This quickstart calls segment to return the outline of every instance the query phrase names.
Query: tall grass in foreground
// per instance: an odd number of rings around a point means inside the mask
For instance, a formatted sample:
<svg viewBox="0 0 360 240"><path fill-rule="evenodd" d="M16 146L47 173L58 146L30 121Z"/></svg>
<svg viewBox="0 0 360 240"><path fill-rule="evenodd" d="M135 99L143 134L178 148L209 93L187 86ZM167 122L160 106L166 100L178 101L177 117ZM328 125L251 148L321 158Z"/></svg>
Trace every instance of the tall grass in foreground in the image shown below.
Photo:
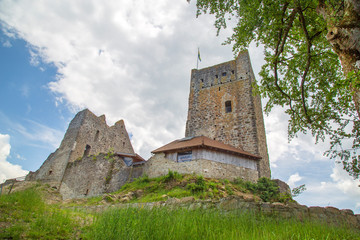
<svg viewBox="0 0 360 240"><path fill-rule="evenodd" d="M13 193L9 195L2 195L0 198L0 239L69 239L76 238L80 233L80 229L81 227L77 220L79 219L78 213L69 211L62 210L55 206L46 204L42 198L42 190L40 186L36 186L23 191Z"/></svg>
<svg viewBox="0 0 360 240"><path fill-rule="evenodd" d="M205 210L201 209L191 210L180 209L172 210L166 208L140 209L129 208L127 209L112 209L98 215L94 223L88 230L84 237L90 239L167 239L224 239L228 240L235 239L265 239L263 240L296 239L302 240L311 239L360 239L360 232L355 230L351 230L344 227L333 227L312 222L306 222L292 221L248 213L242 213L234 211L228 212L217 210Z"/></svg>

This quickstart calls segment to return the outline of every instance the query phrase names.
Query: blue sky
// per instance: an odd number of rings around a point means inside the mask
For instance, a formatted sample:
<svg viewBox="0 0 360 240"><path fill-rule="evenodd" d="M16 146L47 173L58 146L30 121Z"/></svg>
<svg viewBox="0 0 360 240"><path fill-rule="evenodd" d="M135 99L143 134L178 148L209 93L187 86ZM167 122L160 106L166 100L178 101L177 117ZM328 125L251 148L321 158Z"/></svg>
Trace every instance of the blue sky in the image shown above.
<svg viewBox="0 0 360 240"><path fill-rule="evenodd" d="M230 46L220 45L230 33L227 29L217 38L212 16L195 17L196 8L193 1L190 5L185 1L158 0L152 3L140 0L128 1L52 1L0 0L0 183L7 178L17 177L38 169L48 155L58 147L70 121L79 109L88 108L98 115L105 114L109 125L123 118L127 129L132 136L132 143L136 152L148 159L151 151L164 144L184 136L191 69L196 67L197 50L200 46L201 57L200 68L231 60L233 56ZM307 190L296 199L301 203L311 206L334 206L340 208L348 208L360 213L360 194L359 181L354 181L334 161L324 157L323 153L328 147L328 142L315 145L312 136L302 135L288 143L287 134L287 118L279 108L264 117L273 178L280 178L293 187L306 184ZM263 49L252 44L249 49L254 72L258 73L263 63Z"/></svg>
<svg viewBox="0 0 360 240"><path fill-rule="evenodd" d="M0 50L0 101L1 105L0 112L0 133L10 135L11 153L8 159L9 163L21 165L24 169L35 171L47 156L59 143L60 138L67 126L67 121L73 114L63 105L55 107L55 96L49 90L47 86L48 82L56 77L56 68L51 64L43 64L40 59L35 63L30 54L28 45L24 40L9 38L1 31L0 36L1 45Z"/></svg>

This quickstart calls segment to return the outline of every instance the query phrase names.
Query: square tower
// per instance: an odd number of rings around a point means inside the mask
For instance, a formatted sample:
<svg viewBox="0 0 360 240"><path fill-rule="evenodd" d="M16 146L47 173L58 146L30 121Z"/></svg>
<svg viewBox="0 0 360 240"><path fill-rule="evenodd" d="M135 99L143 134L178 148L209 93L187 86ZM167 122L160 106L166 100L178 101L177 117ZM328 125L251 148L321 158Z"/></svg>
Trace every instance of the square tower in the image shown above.
<svg viewBox="0 0 360 240"><path fill-rule="evenodd" d="M253 93L253 84L255 84L255 79L248 52L246 50L239 53L238 57L234 60L199 70L193 69L191 73L191 78L188 113L185 136L187 137L198 136L205 136L210 138L236 147L243 150L261 157L257 167L259 173L259 177L271 177L262 108L260 96Z"/></svg>

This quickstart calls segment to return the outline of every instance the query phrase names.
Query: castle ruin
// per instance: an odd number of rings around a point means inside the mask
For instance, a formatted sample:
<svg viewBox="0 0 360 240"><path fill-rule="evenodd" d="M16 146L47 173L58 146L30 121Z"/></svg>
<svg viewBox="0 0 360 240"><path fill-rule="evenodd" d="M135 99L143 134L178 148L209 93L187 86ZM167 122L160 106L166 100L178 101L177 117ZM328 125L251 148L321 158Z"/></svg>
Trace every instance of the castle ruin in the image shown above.
<svg viewBox="0 0 360 240"><path fill-rule="evenodd" d="M153 151L154 156L146 161L134 152L123 121L119 121L110 127L106 124L104 115L98 117L86 109L78 113L70 123L59 148L51 154L37 171L29 173L25 180L41 180L58 189L64 198L74 198L99 195L103 193L115 191L127 182L144 174L154 177L166 174L170 170L177 171L181 173L193 173L200 174L206 177L235 179L239 178L255 182L260 177L270 177L270 170L260 96L254 94L253 89L255 79L252 69L248 52L243 50L235 60L202 69L192 69L191 76L188 115L186 125L185 138L174 141Z"/></svg>
<svg viewBox="0 0 360 240"><path fill-rule="evenodd" d="M107 174L114 165L114 164L109 165L105 160L100 164L88 164L86 160L92 158L100 153L107 153L111 151L112 155L116 155L116 159L129 159L129 161L139 162L141 158L135 154L123 120L117 122L110 127L106 124L105 115L98 117L87 109L77 113L71 122L59 147L53 154L52 152L39 169L35 172L30 172L25 179L30 181L39 180L49 183L53 187L59 189L62 193L66 188L66 196L71 189L78 189L78 185L85 181L91 182L104 174L98 171L94 172L97 167ZM91 184L85 184L85 190L79 195L95 195L105 191L103 187L95 186L95 183L91 188ZM96 185L106 185L100 178ZM121 161L120 165L125 167L127 165ZM71 196L79 196L72 192ZM90 191L92 187L98 190ZM127 179L121 182L125 183Z"/></svg>

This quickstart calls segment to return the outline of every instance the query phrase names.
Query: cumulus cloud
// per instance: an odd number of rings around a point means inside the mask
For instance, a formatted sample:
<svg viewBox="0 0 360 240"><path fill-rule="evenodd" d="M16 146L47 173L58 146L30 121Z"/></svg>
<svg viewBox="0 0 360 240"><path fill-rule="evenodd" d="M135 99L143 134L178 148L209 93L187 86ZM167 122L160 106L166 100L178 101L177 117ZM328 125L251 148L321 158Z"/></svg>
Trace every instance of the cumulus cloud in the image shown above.
<svg viewBox="0 0 360 240"><path fill-rule="evenodd" d="M336 164L331 175L331 177L335 184L338 189L339 190L345 194L349 195L351 198L356 199L358 200L357 205L360 204L360 182L359 180L355 180L351 177L350 177L346 171L342 169L341 165L337 164Z"/></svg>
<svg viewBox="0 0 360 240"><path fill-rule="evenodd" d="M75 112L86 107L98 115L106 114L109 124L124 118L128 131L134 135L132 141L136 151L148 158L151 150L167 142L184 136L190 77L190 70L196 66L197 47L201 47L203 63L209 66L233 58L230 47L220 47L221 42L226 38L216 37L216 31L212 25L213 20L212 16L203 16L198 19L195 18L195 4L190 5L185 1L174 2L161 0L155 2L145 1L77 1L70 4L65 1L57 2L35 2L31 4L23 0L15 4L10 1L1 1L0 6L0 18L4 20L8 32L12 31L29 42L32 65L38 65L40 61L54 63L58 70L57 79L48 85L49 89L57 95L58 104L67 103ZM219 46L217 50L212 49L215 44Z"/></svg>
<svg viewBox="0 0 360 240"><path fill-rule="evenodd" d="M0 17L3 30L8 37L24 39L28 44L31 56L31 63L39 67L41 62L54 64L57 68L57 78L48 84L48 89L56 95L56 106L65 104L75 112L86 107L98 115L105 114L110 125L120 119L124 119L128 131L133 135L132 142L135 150L146 158L150 156L150 151L168 142L184 136L189 91L190 73L191 69L196 67L197 50L200 46L202 60L200 68L231 60L233 56L231 46L220 46L232 29L222 31L220 37L215 37L216 31L213 25L214 17L206 15L195 18L196 11L195 2L159 0L157 1L127 0L91 1L84 0L74 1L52 1L2 0L0 4ZM327 143L314 146L314 139L309 135L302 135L288 143L287 134L287 118L280 108L275 108L265 119L268 147L272 168L283 164L294 165L293 163L315 161L319 162L327 160L321 155L327 148ZM49 142L56 148L62 137L62 133L34 123L32 130L19 125L15 128L30 140L42 143ZM320 186L319 180L308 188L313 189L338 189L340 182L343 189L347 186L345 180L341 180L339 173L333 174L335 181L324 180L324 184ZM251 45L249 50L255 75L264 62L261 48ZM308 181L310 177L297 169L291 169L284 178L295 184L299 179Z"/></svg>
<svg viewBox="0 0 360 240"><path fill-rule="evenodd" d="M295 183L301 180L303 178L298 174L300 173L296 173L292 175L291 175L288 180L287 182L290 187L291 188L292 188L296 187Z"/></svg>
<svg viewBox="0 0 360 240"><path fill-rule="evenodd" d="M349 176L347 172L342 169L341 165L337 164L333 166L332 171L330 178L323 181L319 181L319 179L313 178L306 178L300 179L305 182L307 190L296 199L298 201L303 204L310 206L332 206L351 209L356 213L360 213L360 186L359 188L360 180L355 180Z"/></svg>
<svg viewBox="0 0 360 240"><path fill-rule="evenodd" d="M325 142L319 141L316 145L314 139L311 134L298 134L297 138L289 139L288 136L287 128L289 117L284 113L284 109L280 107L275 107L268 116L265 116L265 124L267 136L268 149L270 157L272 167L277 167L277 162L282 159L286 155L291 155L293 161L308 161L316 159L318 161L326 161L329 159L322 155L329 148L329 144L328 140L324 141ZM303 155L304 151L312 155L312 158L306 159ZM262 103L265 105L265 101Z"/></svg>
<svg viewBox="0 0 360 240"><path fill-rule="evenodd" d="M29 172L25 170L23 170L21 166L12 164L6 160L10 156L10 151L11 147L9 141L10 143L10 136L6 134L0 134L0 183L4 182L7 179L24 176Z"/></svg>

